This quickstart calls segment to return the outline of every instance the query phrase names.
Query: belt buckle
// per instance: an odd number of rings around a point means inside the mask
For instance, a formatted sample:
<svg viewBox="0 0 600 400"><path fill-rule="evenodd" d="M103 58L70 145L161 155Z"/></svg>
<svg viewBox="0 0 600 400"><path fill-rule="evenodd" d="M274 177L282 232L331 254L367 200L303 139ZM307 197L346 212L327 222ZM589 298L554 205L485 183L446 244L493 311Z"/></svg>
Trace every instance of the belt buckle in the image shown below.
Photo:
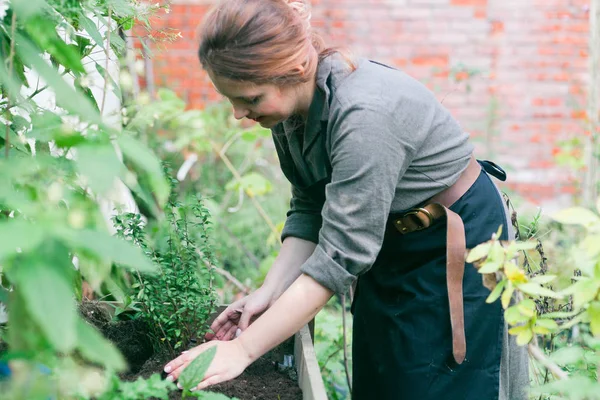
<svg viewBox="0 0 600 400"><path fill-rule="evenodd" d="M406 213L400 218L394 221L396 228L403 234L409 233L422 230L428 228L433 224L434 220L433 216L427 209L423 208L414 208ZM404 219L412 216L416 217L417 224L410 227L405 224ZM427 218L427 222L425 224L423 221L418 215L420 213L424 214Z"/></svg>

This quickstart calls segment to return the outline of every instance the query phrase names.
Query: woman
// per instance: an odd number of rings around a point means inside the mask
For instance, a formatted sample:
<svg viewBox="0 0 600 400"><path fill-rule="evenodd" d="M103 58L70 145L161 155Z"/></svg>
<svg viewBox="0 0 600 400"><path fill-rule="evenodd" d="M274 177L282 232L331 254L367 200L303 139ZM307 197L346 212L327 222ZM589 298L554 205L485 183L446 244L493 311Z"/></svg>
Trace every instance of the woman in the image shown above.
<svg viewBox="0 0 600 400"><path fill-rule="evenodd" d="M216 355L199 389L236 377L254 360L292 335L316 315L334 293L342 294L357 282L353 306L353 399L524 399L524 386L528 383L525 353L508 340L500 304L485 304L488 293L473 265L464 265L464 250L487 240L502 226L505 240L509 228L500 194L472 156L473 147L459 125L424 86L398 70L367 60L352 61L335 49L325 49L320 39L311 32L303 1L267 0L226 0L215 6L203 24L199 57L216 89L231 101L236 119L249 118L272 131L283 172L292 184L292 199L282 237L282 249L260 289L227 308L212 325L214 340L190 350L164 367L172 381L193 358L211 346L218 346Z"/></svg>

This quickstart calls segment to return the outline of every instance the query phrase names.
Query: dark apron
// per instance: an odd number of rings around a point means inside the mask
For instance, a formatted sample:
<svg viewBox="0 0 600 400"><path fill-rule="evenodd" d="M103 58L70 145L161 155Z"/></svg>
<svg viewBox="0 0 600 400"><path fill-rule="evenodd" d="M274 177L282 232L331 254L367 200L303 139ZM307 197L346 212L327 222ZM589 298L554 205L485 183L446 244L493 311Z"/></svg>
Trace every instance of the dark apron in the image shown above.
<svg viewBox="0 0 600 400"><path fill-rule="evenodd" d="M446 227L444 222L440 222L427 229L403 235L393 229L389 223L381 250L372 268L359 278L356 293L352 307L354 316L353 333L353 400L443 400L497 400L499 392L499 372L502 349L503 315L500 303L485 304L490 291L482 285L482 277L471 264L466 264L463 285L465 328L467 349L465 361L460 365L455 362L452 353L452 341L446 280ZM483 170L475 183L450 209L461 216L465 227L467 248L472 248L490 238L503 225L502 239L506 241L508 228L502 200L489 176ZM390 215L389 222L404 213Z"/></svg>

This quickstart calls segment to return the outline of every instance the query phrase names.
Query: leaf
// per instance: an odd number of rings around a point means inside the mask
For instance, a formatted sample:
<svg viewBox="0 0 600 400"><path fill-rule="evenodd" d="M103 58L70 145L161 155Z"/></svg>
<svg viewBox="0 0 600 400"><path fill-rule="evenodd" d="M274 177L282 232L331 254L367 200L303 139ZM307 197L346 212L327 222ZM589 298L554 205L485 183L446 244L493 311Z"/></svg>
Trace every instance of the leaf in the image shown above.
<svg viewBox="0 0 600 400"><path fill-rule="evenodd" d="M81 15L79 19L80 24L83 28L90 36L98 46L103 47L103 40L102 36L98 30L95 23L89 18L83 15Z"/></svg>
<svg viewBox="0 0 600 400"><path fill-rule="evenodd" d="M516 306L512 306L505 310L504 317L507 323L511 325L515 325L521 323L527 322L529 319L528 317L523 315Z"/></svg>
<svg viewBox="0 0 600 400"><path fill-rule="evenodd" d="M583 278L574 284L563 292L568 292L572 290L573 294L573 305L575 309L580 309L586 304L592 301L597 297L600 286L600 282L592 279Z"/></svg>
<svg viewBox="0 0 600 400"><path fill-rule="evenodd" d="M536 315L536 305L534 301L530 299L526 299L524 300L523 300L516 306L519 312L523 315L528 317L532 317Z"/></svg>
<svg viewBox="0 0 600 400"><path fill-rule="evenodd" d="M581 207L572 207L558 212L551 216L551 218L558 222L566 225L571 224L579 225L583 226L587 226L591 224L597 224L600 222L600 218L596 214L589 210L585 208Z"/></svg>
<svg viewBox="0 0 600 400"><path fill-rule="evenodd" d="M159 159L144 145L139 141L128 135L122 134L118 139L119 146L125 157L138 167L147 173L152 188L158 202L161 207L165 205L170 193L170 187L164 175Z"/></svg>
<svg viewBox="0 0 600 400"><path fill-rule="evenodd" d="M577 346L571 347L565 347L561 348L550 354L549 358L556 363L560 365L574 364L584 359L585 355L585 351L581 347Z"/></svg>
<svg viewBox="0 0 600 400"><path fill-rule="evenodd" d="M76 328L76 312L72 289L72 284L69 274L72 270L72 265L68 264L68 254L64 253L64 257L55 257L59 252L53 251L44 258L38 253L36 257L28 257L16 267L11 268L9 276L12 282L20 293L25 302L28 312L38 325L51 344L60 352L70 352L75 346L77 341Z"/></svg>
<svg viewBox="0 0 600 400"><path fill-rule="evenodd" d="M588 315L590 320L590 329L592 333L595 337L600 337L600 302L594 300L589 306L587 310Z"/></svg>
<svg viewBox="0 0 600 400"><path fill-rule="evenodd" d="M513 282L508 281L507 287L506 289L503 293L501 297L501 303L504 309L506 309L509 305L514 291L514 287L512 283Z"/></svg>
<svg viewBox="0 0 600 400"><path fill-rule="evenodd" d="M73 71L80 73L85 73L79 53L76 48L71 47L60 38L56 31L56 22L46 16L37 16L28 20L25 27L28 34L41 49L47 52L51 55L61 64L65 67Z"/></svg>
<svg viewBox="0 0 600 400"><path fill-rule="evenodd" d="M539 275L530 279L530 282L536 283L542 285L547 284L551 282L557 278L557 276L555 275Z"/></svg>
<svg viewBox="0 0 600 400"><path fill-rule="evenodd" d="M530 329L528 325L520 325L522 326L517 326L509 329L508 332L509 334L513 335L517 335Z"/></svg>
<svg viewBox="0 0 600 400"><path fill-rule="evenodd" d="M517 339L516 341L519 346L523 346L527 344L532 340L533 336L533 332L531 329L527 329L527 330L522 332L517 335Z"/></svg>
<svg viewBox="0 0 600 400"><path fill-rule="evenodd" d="M78 317L76 323L76 328L78 343L77 350L88 360L100 364L108 368L120 371L124 370L126 365L125 361L119 351L93 327Z"/></svg>
<svg viewBox="0 0 600 400"><path fill-rule="evenodd" d="M469 251L466 261L468 263L472 263L483 258L487 256L491 247L491 242L486 242L477 246L473 249Z"/></svg>
<svg viewBox="0 0 600 400"><path fill-rule="evenodd" d="M23 20L27 19L32 16L39 14L49 9L47 2L43 0L11 0L10 2L11 7L18 15L19 19Z"/></svg>
<svg viewBox="0 0 600 400"><path fill-rule="evenodd" d="M179 380L184 389L189 390L196 386L201 382L215 355L217 350L217 346L212 346L212 347L199 354L181 373Z"/></svg>
<svg viewBox="0 0 600 400"><path fill-rule="evenodd" d="M588 234L580 243L581 248L586 252L589 257L594 258L598 257L600 254L600 234Z"/></svg>
<svg viewBox="0 0 600 400"><path fill-rule="evenodd" d="M4 220L0 220L0 261L5 258L17 254L18 247L24 253L36 248L44 240L46 233L44 229L38 225L35 225L21 219L8 219Z"/></svg>
<svg viewBox="0 0 600 400"><path fill-rule="evenodd" d="M101 65L99 63L95 63L95 67L98 72L101 76L103 80L107 78L112 87L113 91L118 98L122 100L122 94L120 86L114 80L110 73L107 73L105 68Z"/></svg>
<svg viewBox="0 0 600 400"><path fill-rule="evenodd" d="M235 179L229 182L226 186L226 190L237 190L241 187L245 191L248 196L253 197L263 195L268 193L272 191L272 186L271 182L262 175L255 172L250 173L245 175L239 180Z"/></svg>
<svg viewBox="0 0 600 400"><path fill-rule="evenodd" d="M88 178L86 182L96 194L104 195L114 187L116 180L126 168L118 158L113 147L107 144L101 144L97 145L91 144L85 144L77 147L76 165L79 173Z"/></svg>
<svg viewBox="0 0 600 400"><path fill-rule="evenodd" d="M481 274L489 274L494 273L499 270L503 263L499 260L486 260L479 269L478 272Z"/></svg>
<svg viewBox="0 0 600 400"><path fill-rule="evenodd" d="M543 335L547 335L551 333L551 330L545 327L536 325L532 328L532 332L535 334Z"/></svg>
<svg viewBox="0 0 600 400"><path fill-rule="evenodd" d="M129 242L110 235L107 233L84 229L82 230L73 230L61 228L56 230L56 234L65 240L70 245L79 250L85 250L93 254L99 258L146 273L154 272L157 268L152 263L139 248Z"/></svg>
<svg viewBox="0 0 600 400"><path fill-rule="evenodd" d="M557 330L558 328L558 324L554 320L546 318L538 318L536 322L536 326L538 326L543 327L552 331Z"/></svg>
<svg viewBox="0 0 600 400"><path fill-rule="evenodd" d="M499 282L491 293L486 300L486 303L492 303L498 299L502 293L502 291L506 285L507 280L505 279L500 282Z"/></svg>
<svg viewBox="0 0 600 400"><path fill-rule="evenodd" d="M539 296L552 298L557 299L562 299L562 296L560 294L556 293L549 289L543 287L538 284L534 283L525 283L517 286L519 290L527 294L534 296Z"/></svg>
<svg viewBox="0 0 600 400"><path fill-rule="evenodd" d="M19 34L15 34L18 43L17 50L22 59L31 65L35 70L52 88L58 104L67 110L79 115L89 122L103 124L99 114L89 102L85 96L78 92L65 81L54 68L48 65L44 59L39 55L39 51L30 41Z"/></svg>

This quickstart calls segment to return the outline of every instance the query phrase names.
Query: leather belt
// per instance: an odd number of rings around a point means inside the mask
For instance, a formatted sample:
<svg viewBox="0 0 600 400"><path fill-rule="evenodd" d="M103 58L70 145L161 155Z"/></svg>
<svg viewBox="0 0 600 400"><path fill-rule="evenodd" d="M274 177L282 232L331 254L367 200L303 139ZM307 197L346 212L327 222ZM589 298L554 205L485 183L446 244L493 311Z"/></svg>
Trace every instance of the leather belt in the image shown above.
<svg viewBox="0 0 600 400"><path fill-rule="evenodd" d="M467 168L463 171L456 183L433 197L422 207L413 209L393 221L393 225L401 234L405 234L428 228L435 222L443 218L447 221L447 240L446 261L447 284L453 347L453 355L456 362L460 364L464 361L466 353L466 341L464 329L463 282L465 264L466 240L463 222L459 215L448 208L464 195L477 179L481 171L481 167L474 157L472 156Z"/></svg>

